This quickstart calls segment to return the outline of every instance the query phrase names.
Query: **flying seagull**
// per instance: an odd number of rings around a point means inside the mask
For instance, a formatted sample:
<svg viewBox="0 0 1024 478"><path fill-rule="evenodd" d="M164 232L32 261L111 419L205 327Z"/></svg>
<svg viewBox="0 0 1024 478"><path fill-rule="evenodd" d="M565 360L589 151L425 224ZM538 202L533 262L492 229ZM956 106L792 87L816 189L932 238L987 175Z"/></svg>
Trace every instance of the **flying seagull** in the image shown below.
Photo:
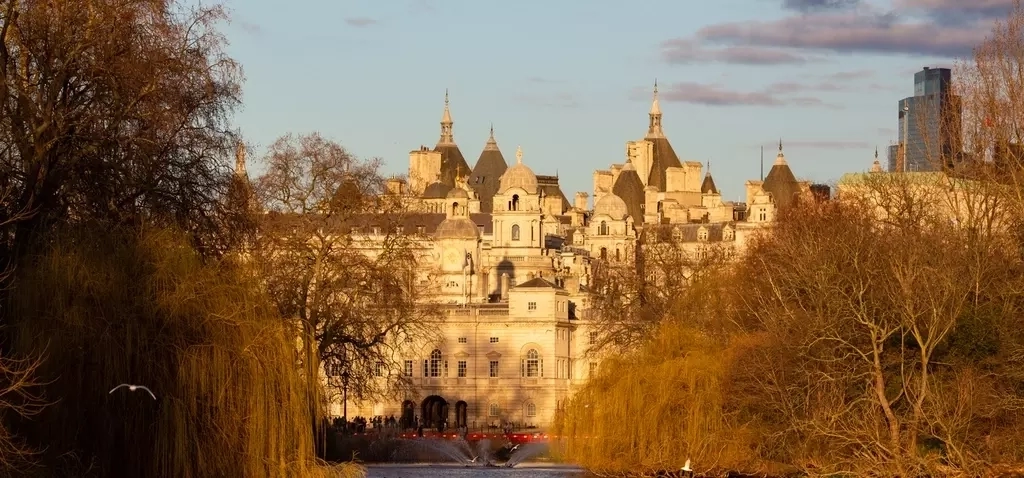
<svg viewBox="0 0 1024 478"><path fill-rule="evenodd" d="M123 387L128 387L130 391L143 390L147 392L155 400L157 399L150 389L144 386L139 385L135 385L123 383L112 389L109 393L111 394L115 391Z"/></svg>

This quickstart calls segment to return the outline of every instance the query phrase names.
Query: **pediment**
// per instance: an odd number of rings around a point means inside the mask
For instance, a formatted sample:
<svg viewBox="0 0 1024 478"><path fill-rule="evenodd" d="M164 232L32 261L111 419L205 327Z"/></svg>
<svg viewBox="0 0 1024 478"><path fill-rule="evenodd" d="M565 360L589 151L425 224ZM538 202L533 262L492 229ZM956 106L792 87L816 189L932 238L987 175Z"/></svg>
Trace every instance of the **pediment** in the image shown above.
<svg viewBox="0 0 1024 478"><path fill-rule="evenodd" d="M485 355L490 359L496 359L501 357L501 354L495 351L490 352Z"/></svg>
<svg viewBox="0 0 1024 478"><path fill-rule="evenodd" d="M471 355L464 351L460 351L456 353L455 352L454 357L459 358L465 358Z"/></svg>

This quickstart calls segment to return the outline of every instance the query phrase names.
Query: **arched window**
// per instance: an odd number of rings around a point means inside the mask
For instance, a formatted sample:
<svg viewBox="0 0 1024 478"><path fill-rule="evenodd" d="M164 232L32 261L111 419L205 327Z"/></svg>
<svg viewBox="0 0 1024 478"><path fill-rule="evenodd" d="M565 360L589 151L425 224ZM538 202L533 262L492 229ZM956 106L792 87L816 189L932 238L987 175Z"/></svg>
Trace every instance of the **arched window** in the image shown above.
<svg viewBox="0 0 1024 478"><path fill-rule="evenodd" d="M618 248L616 248L615 253L615 259L616 261L620 261L621 259L621 250Z"/></svg>
<svg viewBox="0 0 1024 478"><path fill-rule="evenodd" d="M430 377L440 377L441 361L442 355L440 350L435 349L430 353L429 368L429 373Z"/></svg>
<svg viewBox="0 0 1024 478"><path fill-rule="evenodd" d="M518 211L519 207L519 197L517 194L512 196L511 207L510 209L513 211Z"/></svg>
<svg viewBox="0 0 1024 478"><path fill-rule="evenodd" d="M520 227L517 225L513 225L511 231L511 237L513 241L518 241L520 238Z"/></svg>
<svg viewBox="0 0 1024 478"><path fill-rule="evenodd" d="M534 349L530 349L527 353L522 366L522 377L535 378L542 376L542 362L539 353Z"/></svg>
<svg viewBox="0 0 1024 478"><path fill-rule="evenodd" d="M600 223L598 235L607 235L609 234L608 227L606 221L603 221Z"/></svg>
<svg viewBox="0 0 1024 478"><path fill-rule="evenodd" d="M526 403L525 411L527 417L535 417L537 413L536 406L532 401Z"/></svg>
<svg viewBox="0 0 1024 478"><path fill-rule="evenodd" d="M453 202L452 205L452 211L451 209L452 215L458 215L459 213L458 206L458 202Z"/></svg>
<svg viewBox="0 0 1024 478"><path fill-rule="evenodd" d="M603 247L600 250L600 258L603 260L607 259L607 248Z"/></svg>

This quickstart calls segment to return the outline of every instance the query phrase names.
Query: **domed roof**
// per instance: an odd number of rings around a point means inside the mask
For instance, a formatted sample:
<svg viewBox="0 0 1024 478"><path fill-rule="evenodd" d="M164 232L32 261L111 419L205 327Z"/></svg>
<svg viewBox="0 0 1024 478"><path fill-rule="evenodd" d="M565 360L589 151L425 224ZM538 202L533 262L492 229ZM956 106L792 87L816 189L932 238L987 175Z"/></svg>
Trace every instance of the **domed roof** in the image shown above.
<svg viewBox="0 0 1024 478"><path fill-rule="evenodd" d="M520 146L517 150L516 156L517 158L517 164L507 169L501 177L499 191L504 192L512 188L522 188L530 194L536 194L538 189L538 183L537 178L533 171L522 162L522 150Z"/></svg>
<svg viewBox="0 0 1024 478"><path fill-rule="evenodd" d="M478 239L479 235L479 228L470 219L463 217L449 217L439 224L435 232L436 239Z"/></svg>
<svg viewBox="0 0 1024 478"><path fill-rule="evenodd" d="M469 199L468 192L464 189L459 187L455 187L448 192L446 197L449 199Z"/></svg>
<svg viewBox="0 0 1024 478"><path fill-rule="evenodd" d="M439 181L435 181L426 187L422 195L422 198L427 199L439 199L446 198L452 187Z"/></svg>
<svg viewBox="0 0 1024 478"><path fill-rule="evenodd" d="M595 216L604 214L609 216L614 220L623 220L628 214L628 208L624 200L613 193L609 192L601 197L599 201L595 204L594 213Z"/></svg>

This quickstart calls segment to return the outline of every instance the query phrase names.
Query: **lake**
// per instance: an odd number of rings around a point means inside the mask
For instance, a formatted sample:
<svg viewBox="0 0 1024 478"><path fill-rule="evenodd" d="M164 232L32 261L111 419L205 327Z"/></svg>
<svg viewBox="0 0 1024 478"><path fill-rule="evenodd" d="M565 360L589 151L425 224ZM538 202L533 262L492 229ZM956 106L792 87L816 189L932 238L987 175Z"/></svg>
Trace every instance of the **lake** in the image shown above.
<svg viewBox="0 0 1024 478"><path fill-rule="evenodd" d="M477 466L468 466L444 464L397 464L369 465L367 469L369 478L459 478L463 477L496 478L581 478L589 475L576 466L535 463L522 463L513 468L497 468Z"/></svg>

